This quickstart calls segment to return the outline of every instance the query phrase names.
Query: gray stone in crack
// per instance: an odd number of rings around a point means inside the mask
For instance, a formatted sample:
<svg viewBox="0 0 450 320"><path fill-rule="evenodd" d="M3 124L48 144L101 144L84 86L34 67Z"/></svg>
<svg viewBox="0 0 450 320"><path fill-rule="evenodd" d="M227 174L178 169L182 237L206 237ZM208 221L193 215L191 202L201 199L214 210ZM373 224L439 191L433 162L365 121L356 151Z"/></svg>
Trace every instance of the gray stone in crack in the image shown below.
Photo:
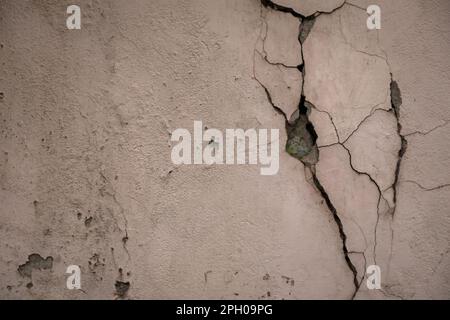
<svg viewBox="0 0 450 320"><path fill-rule="evenodd" d="M312 131L313 129L306 115L300 114L298 118L295 123L287 127L288 135L288 139L286 145L286 152L304 163L308 165L315 165L318 161L318 149L315 143L316 138Z"/></svg>

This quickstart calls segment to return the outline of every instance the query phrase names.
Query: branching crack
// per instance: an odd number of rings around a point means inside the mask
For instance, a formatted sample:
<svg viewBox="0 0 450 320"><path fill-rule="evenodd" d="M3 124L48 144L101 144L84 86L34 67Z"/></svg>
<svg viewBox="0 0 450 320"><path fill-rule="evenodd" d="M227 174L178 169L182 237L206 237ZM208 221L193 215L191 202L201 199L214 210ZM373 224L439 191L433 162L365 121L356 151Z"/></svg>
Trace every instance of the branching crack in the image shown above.
<svg viewBox="0 0 450 320"><path fill-rule="evenodd" d="M350 257L350 253L347 246L347 236L344 230L343 224L336 209L329 196L319 179L316 173L315 166L319 159L319 149L317 145L317 139L318 137L313 125L308 118L311 108L315 108L312 104L308 102L304 94L304 81L303 82L301 99L298 110L290 119L284 114L280 108L274 105L270 93L267 89L259 80L254 77L259 84L264 88L270 103L277 112L283 114L285 121L288 138L286 145L286 150L289 154L302 162L309 170L311 174L314 185L324 200L338 228L339 235L342 241L342 251L347 265L353 275L353 282L355 289L352 295L352 299L354 299L362 283L364 276L361 276L361 281L358 281L358 272ZM303 52L303 44L314 25L316 17L319 13L309 17L305 17L299 14L290 8L279 6L268 0L261 0L261 5L280 11L292 14L301 20L298 39L301 46L301 53L303 64L300 69L302 73L303 80L305 79L306 65ZM255 54L260 54L256 49L255 47ZM381 196L381 189L377 186L379 191ZM374 180L369 176L372 182Z"/></svg>
<svg viewBox="0 0 450 320"><path fill-rule="evenodd" d="M310 172L315 187L323 198L337 225L342 243L343 254L348 267L353 274L353 280L355 288L352 298L356 297L365 275L358 281L358 272L349 255L357 253L357 252L350 252L347 247L347 237L340 217L326 190L319 179L315 169L319 159L320 149L339 144L348 154L350 167L356 174L365 176L377 187L378 195L377 212L378 216L375 226L374 239L373 258L376 264L377 233L380 216L380 207L383 199L388 204L387 211L393 220L398 200L398 192L402 161L408 146L407 137L414 134L426 135L449 124L449 120L427 132L419 132L403 135L400 119L400 108L402 104L401 92L397 83L393 78L392 71L390 71L390 94L386 94L385 101L374 106L369 114L362 120L351 134L342 141L332 117L328 112L320 110L307 100L304 89L306 74L308 66L304 56L303 45L314 25L317 17L322 14L332 14L347 4L358 7L346 1L340 6L329 12L318 12L306 17L290 8L279 5L270 0L261 0L261 6L290 14L299 19L300 23L298 40L301 46L301 54L303 65L297 67L301 72L303 79L301 94L301 100L297 112L291 116L284 113L280 107L274 105L269 91L259 80L255 78L264 89L271 104L275 110L283 115L285 119L287 133L286 152L302 162L305 167L305 175L307 170ZM352 155L346 144L353 135L359 130L363 123L373 116L377 112L385 112L392 113L396 119L396 130L401 142L394 174L394 181L386 190L382 190L379 184L369 173L358 170L352 160ZM326 146L318 147L317 142L318 137L313 125L309 119L309 115L312 109L327 114L336 133L337 142ZM362 51L352 47L356 51L363 54L383 59L391 70L387 57ZM403 181L417 184L422 190L431 191L449 187L447 184L432 188L426 188L413 181ZM388 201L383 193L392 189L392 202ZM388 103L390 98L391 109L379 107ZM391 225L391 255L392 251L393 231ZM364 256L364 261L367 262L365 252L358 252ZM345 41L350 47L351 44ZM265 60L270 63L266 57Z"/></svg>

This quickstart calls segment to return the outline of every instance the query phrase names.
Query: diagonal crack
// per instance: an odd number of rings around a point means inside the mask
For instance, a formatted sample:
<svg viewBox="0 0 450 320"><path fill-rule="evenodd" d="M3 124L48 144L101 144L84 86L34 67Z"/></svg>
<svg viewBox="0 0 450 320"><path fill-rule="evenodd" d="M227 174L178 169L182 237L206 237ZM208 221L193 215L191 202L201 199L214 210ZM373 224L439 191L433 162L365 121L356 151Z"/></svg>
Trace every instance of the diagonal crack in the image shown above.
<svg viewBox="0 0 450 320"><path fill-rule="evenodd" d="M301 88L302 92L297 118L294 122L285 115L279 107L275 106L272 100L270 93L264 85L254 76L255 80L264 88L270 103L276 111L284 115L288 136L288 140L286 146L286 151L292 156L300 160L311 173L314 185L324 200L338 228L339 234L342 241L342 251L347 265L353 275L353 282L355 289L352 295L352 299L354 299L365 277L361 276L361 281L358 281L358 272L350 257L350 253L347 246L347 238L342 221L338 213L327 192L321 183L315 172L315 165L319 159L319 149L317 146L317 136L313 124L309 121L308 116L309 108L315 107L312 104L308 103L304 94L304 80ZM277 5L268 0L261 0L262 6L291 14L305 22L300 24L298 41L299 40L301 47L301 53L303 64L301 69L303 80L305 79L306 65L303 52L303 43L306 39L313 26L315 21L315 17L321 13L308 17L304 17L291 9ZM260 54L255 47L255 53ZM345 2L342 6L333 10L333 12L343 6ZM378 190L381 192L380 188L377 186ZM255 76L255 69L253 71ZM373 182L374 180L369 176Z"/></svg>
<svg viewBox="0 0 450 320"><path fill-rule="evenodd" d="M261 0L261 4L265 7L268 7L274 10L278 11L292 14L295 17L303 19L305 18L304 16L298 13L291 8L280 5L275 3L270 0Z"/></svg>
<svg viewBox="0 0 450 320"><path fill-rule="evenodd" d="M393 196L394 209L392 214L394 217L396 211L398 196L398 188L400 172L403 157L407 151L408 143L406 139L402 134L402 126L400 120L400 108L402 104L402 99L400 90L397 82L393 80L393 76L391 72L391 82L390 86L391 92L391 106L397 121L397 132L401 140L401 147L398 154L398 159L396 167L395 174L394 182L392 186L394 195Z"/></svg>
<svg viewBox="0 0 450 320"><path fill-rule="evenodd" d="M382 193L387 190L382 190L374 178L368 173L357 170L352 161L352 154L345 144L350 138L361 126L367 120L375 113L379 111L392 113L396 117L397 133L400 138L401 142L394 174L394 183L388 188L393 190L393 206L389 206L388 211L392 219L394 218L398 200L398 193L400 174L403 159L408 147L407 135L402 135L402 126L400 120L400 108L402 104L401 91L390 70L390 94L386 95L384 103L390 99L391 107L388 111L379 107L382 103L374 106L369 114L345 140L341 141L332 117L329 113L320 110L306 100L304 90L305 82L303 81L301 94L302 98L295 119L290 119L283 113L285 119L288 136L286 151L305 165L305 169L310 171L314 185L320 193L333 217L342 240L342 249L346 263L354 276L353 280L355 288L353 299L356 295L364 279L364 275L358 283L358 273L349 255L347 244L347 239L342 222L336 209L325 189L316 174L315 166L319 159L320 148L328 146L317 147L316 141L318 137L313 125L308 118L309 112L313 108L319 112L327 113L336 132L338 142L330 145L340 145L346 150L349 156L351 169L357 174L366 176L376 186L379 195L377 206L377 221L375 225L373 256L376 264L377 233L380 216L380 205L382 200L388 202ZM302 15L290 8L276 4L269 0L261 0L262 6L290 14L301 20L298 40L301 45L301 53L303 65L298 67L302 74L303 80L307 71L307 65L303 51L303 45L315 23L315 19L322 14L331 14L340 9L346 4L356 6L346 1L340 6L329 12L317 12L307 17ZM385 52L381 49L385 56L365 52L354 48L357 52L383 59L391 70L392 70ZM409 135L418 134L425 135L448 124L448 119L445 123L427 132L415 132ZM276 110L282 113L281 109L274 105L270 96L270 92L260 83L265 90L269 101ZM430 191L448 187L448 184L428 190ZM392 251L393 231L391 225L391 255Z"/></svg>
<svg viewBox="0 0 450 320"><path fill-rule="evenodd" d="M445 184L433 187L425 187L423 186L419 183L415 181L411 180L404 180L403 183L409 183L414 184L424 191L429 192L438 190L450 187L450 184Z"/></svg>
<svg viewBox="0 0 450 320"><path fill-rule="evenodd" d="M345 233L343 225L335 207L331 201L329 196L317 177L316 173L311 170L313 180L314 184L319 191L326 204L328 208L332 214L335 222L338 227L340 237L342 241L342 252L343 250L345 260L349 268L353 274L353 281L355 288L355 290L351 298L354 299L359 289L362 282L358 282L358 273L356 269L349 256L350 253L347 247L347 236Z"/></svg>
<svg viewBox="0 0 450 320"><path fill-rule="evenodd" d="M279 4L277 4L270 0L261 0L261 3L265 6L278 11L292 14L295 17L303 19L308 18L314 18L322 14L331 14L343 7L346 3L346 1L342 1L344 2L339 6L330 11L316 11L310 15L308 16L303 15L297 12L293 9Z"/></svg>

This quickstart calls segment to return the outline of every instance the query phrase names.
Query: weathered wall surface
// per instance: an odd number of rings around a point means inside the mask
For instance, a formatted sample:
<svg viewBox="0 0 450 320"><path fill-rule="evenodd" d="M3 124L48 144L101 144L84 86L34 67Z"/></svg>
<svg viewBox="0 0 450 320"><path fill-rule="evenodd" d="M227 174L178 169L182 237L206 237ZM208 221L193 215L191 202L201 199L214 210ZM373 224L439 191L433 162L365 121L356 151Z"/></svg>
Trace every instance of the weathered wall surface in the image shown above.
<svg viewBox="0 0 450 320"><path fill-rule="evenodd" d="M253 299L450 298L449 256L450 202L449 136L450 102L450 3L445 0L364 1L238 0L77 1L82 11L82 30L66 29L66 1L0 1L0 298L114 299L175 298L236 298ZM177 127L192 130L194 121L202 121L205 128L275 128L280 130L280 171L274 176L261 176L257 165L174 165L171 160L171 134ZM367 5L378 4L382 10L382 28L378 32L366 29ZM382 270L382 290L367 290L365 268L377 264ZM65 272L68 265L81 266L82 290L67 290Z"/></svg>

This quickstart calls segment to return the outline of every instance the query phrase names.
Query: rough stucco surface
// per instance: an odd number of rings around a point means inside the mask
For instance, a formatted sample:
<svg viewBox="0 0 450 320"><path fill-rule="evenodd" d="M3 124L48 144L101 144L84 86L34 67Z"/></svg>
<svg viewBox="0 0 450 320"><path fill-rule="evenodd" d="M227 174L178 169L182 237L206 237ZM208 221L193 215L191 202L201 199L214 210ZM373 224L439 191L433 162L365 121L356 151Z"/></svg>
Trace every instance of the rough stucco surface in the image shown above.
<svg viewBox="0 0 450 320"><path fill-rule="evenodd" d="M450 102L450 4L447 0L351 1L166 0L134 2L81 0L82 30L67 30L65 24L67 3L60 1L0 1L0 299L112 299L177 298L310 299L425 299L450 298L449 254L450 204L449 138ZM260 176L258 166L177 166L171 163L171 134L177 127L192 130L194 120L209 128L276 128L280 130L280 171L274 176ZM382 30L367 30L365 7L377 3L382 9ZM382 270L382 290L367 290L366 266L377 264ZM67 290L65 272L68 265L81 266L82 290ZM308 154L297 159L283 150L295 134Z"/></svg>

